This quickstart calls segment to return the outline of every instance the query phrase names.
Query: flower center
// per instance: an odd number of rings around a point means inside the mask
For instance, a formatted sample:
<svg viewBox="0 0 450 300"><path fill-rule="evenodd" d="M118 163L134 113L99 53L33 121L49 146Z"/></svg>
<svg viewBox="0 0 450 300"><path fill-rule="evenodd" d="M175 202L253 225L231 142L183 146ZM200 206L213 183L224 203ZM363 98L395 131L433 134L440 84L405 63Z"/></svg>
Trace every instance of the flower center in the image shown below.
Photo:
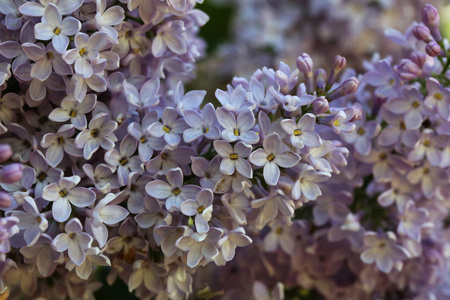
<svg viewBox="0 0 450 300"><path fill-rule="evenodd" d="M57 35L59 35L61 32L61 28L57 27L54 29L54 34Z"/></svg>
<svg viewBox="0 0 450 300"><path fill-rule="evenodd" d="M230 155L230 159L233 160L237 160L238 158L238 154L236 153L231 153Z"/></svg>
<svg viewBox="0 0 450 300"><path fill-rule="evenodd" d="M76 117L77 113L76 110L71 110L69 116L70 114L71 119L72 118Z"/></svg>
<svg viewBox="0 0 450 300"><path fill-rule="evenodd" d="M167 158L167 154L166 153L162 153L161 155L161 159L164 160Z"/></svg>
<svg viewBox="0 0 450 300"><path fill-rule="evenodd" d="M202 213L205 209L205 207L204 206L200 206L201 207L198 207L197 211L199 212L197 213Z"/></svg>
<svg viewBox="0 0 450 300"><path fill-rule="evenodd" d="M46 173L42 172L37 176L38 181L42 181L47 177Z"/></svg>
<svg viewBox="0 0 450 300"><path fill-rule="evenodd" d="M99 135L99 130L98 129L95 129L91 130L91 136L95 138L97 138Z"/></svg>
<svg viewBox="0 0 450 300"><path fill-rule="evenodd" d="M80 49L79 52L80 56L81 56L85 55L87 51L86 48L84 48L84 47Z"/></svg>
<svg viewBox="0 0 450 300"><path fill-rule="evenodd" d="M140 140L141 143L145 143L147 141L145 137L142 137Z"/></svg>
<svg viewBox="0 0 450 300"><path fill-rule="evenodd" d="M275 233L278 235L281 235L283 232L283 228L282 227L278 227L275 229Z"/></svg>
<svg viewBox="0 0 450 300"><path fill-rule="evenodd" d="M49 51L49 52L46 53L48 59L53 59L54 57L53 53Z"/></svg>
<svg viewBox="0 0 450 300"><path fill-rule="evenodd" d="M333 123L334 126L339 126L340 125L340 121L339 120L335 120Z"/></svg>
<svg viewBox="0 0 450 300"><path fill-rule="evenodd" d="M402 122L401 120L400 125L400 129L402 130L406 130L406 126L403 120Z"/></svg>
<svg viewBox="0 0 450 300"><path fill-rule="evenodd" d="M206 126L203 130L203 133L208 133L209 132L209 128L207 127Z"/></svg>
<svg viewBox="0 0 450 300"><path fill-rule="evenodd" d="M412 103L412 107L414 108L418 108L420 105L421 104L417 101L415 101Z"/></svg>
<svg viewBox="0 0 450 300"><path fill-rule="evenodd" d="M122 165L123 166L128 163L128 160L126 158L122 158L119 162L121 166Z"/></svg>
<svg viewBox="0 0 450 300"><path fill-rule="evenodd" d="M36 219L37 222L40 223L42 222L42 219L39 215Z"/></svg>
<svg viewBox="0 0 450 300"><path fill-rule="evenodd" d="M77 233L73 232L69 234L69 238L74 239L76 234Z"/></svg>
<svg viewBox="0 0 450 300"><path fill-rule="evenodd" d="M58 142L60 145L64 144L64 138L61 136L58 137Z"/></svg>
<svg viewBox="0 0 450 300"><path fill-rule="evenodd" d="M173 194L177 196L178 195L180 194L181 190L179 188L175 188L172 192L173 192Z"/></svg>
<svg viewBox="0 0 450 300"><path fill-rule="evenodd" d="M301 135L302 133L302 131L298 129L296 130L294 130L294 135L297 136Z"/></svg>
<svg viewBox="0 0 450 300"><path fill-rule="evenodd" d="M434 96L435 99L438 100L442 100L443 99L443 95L440 93L436 93Z"/></svg>
<svg viewBox="0 0 450 300"><path fill-rule="evenodd" d="M267 160L270 162L274 160L275 156L272 154L271 154L267 156Z"/></svg>
<svg viewBox="0 0 450 300"><path fill-rule="evenodd" d="M64 189L60 191L59 194L61 197L64 197L68 194L66 190Z"/></svg>
<svg viewBox="0 0 450 300"><path fill-rule="evenodd" d="M423 170L423 174L428 174L429 172L429 168L425 167Z"/></svg>
<svg viewBox="0 0 450 300"><path fill-rule="evenodd" d="M234 134L235 136L239 136L240 135L240 131L238 129L234 129Z"/></svg>
<svg viewBox="0 0 450 300"><path fill-rule="evenodd" d="M423 144L425 147L429 147L431 145L430 141L427 140L423 142Z"/></svg>
<svg viewBox="0 0 450 300"><path fill-rule="evenodd" d="M387 154L386 153L382 153L379 155L379 159L381 160L385 160L387 158Z"/></svg>
<svg viewBox="0 0 450 300"><path fill-rule="evenodd" d="M365 129L363 128L359 128L358 132L357 133L362 136L363 135L365 134Z"/></svg>
<svg viewBox="0 0 450 300"><path fill-rule="evenodd" d="M169 133L171 130L171 128L167 126L164 126L163 129L166 133Z"/></svg>

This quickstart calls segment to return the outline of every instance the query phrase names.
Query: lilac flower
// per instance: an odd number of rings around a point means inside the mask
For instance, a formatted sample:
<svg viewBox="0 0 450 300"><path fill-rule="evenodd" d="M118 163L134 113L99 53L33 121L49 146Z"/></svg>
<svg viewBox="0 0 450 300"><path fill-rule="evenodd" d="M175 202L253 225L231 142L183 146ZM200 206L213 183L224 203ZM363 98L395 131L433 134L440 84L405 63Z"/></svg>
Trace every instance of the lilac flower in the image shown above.
<svg viewBox="0 0 450 300"><path fill-rule="evenodd" d="M322 143L320 136L314 132L314 126L316 119L313 114L308 113L303 115L297 123L293 120L287 119L281 121L281 126L286 133L290 136L290 141L293 146L302 149L305 145L308 147L319 147Z"/></svg>
<svg viewBox="0 0 450 300"><path fill-rule="evenodd" d="M217 118L219 122L224 128L222 132L222 138L228 142L234 142L239 140L245 143L251 144L255 144L259 141L259 137L256 132L251 130L255 124L255 118L253 112L248 108L240 110L236 117L230 112L222 108L217 108Z"/></svg>
<svg viewBox="0 0 450 300"><path fill-rule="evenodd" d="M29 247L35 244L43 232L45 232L48 226L48 222L44 214L39 211L33 198L28 196L24 198L23 207L24 211L13 211L11 215L17 217L19 220L18 227L20 230L24 230L24 239Z"/></svg>
<svg viewBox="0 0 450 300"><path fill-rule="evenodd" d="M201 114L194 110L184 110L184 115L185 121L191 128L186 129L183 133L183 138L186 143L189 143L203 136L211 140L216 140L220 138L220 132L216 124L217 123L216 112L213 105L211 103L207 103L201 112Z"/></svg>
<svg viewBox="0 0 450 300"><path fill-rule="evenodd" d="M196 229L198 233L205 233L209 231L209 222L212 216L213 204L212 206L213 198L213 192L209 189L205 189L198 192L196 196L196 200L189 199L180 204L180 212L187 216L195 216L195 223Z"/></svg>
<svg viewBox="0 0 450 300"><path fill-rule="evenodd" d="M77 207L87 207L95 201L96 196L94 192L86 188L75 186L81 181L81 177L75 175L70 177L64 177L60 179L58 184L53 183L44 188L42 197L48 201L53 201L52 208L52 214L54 219L59 222L65 222L70 216L72 209L70 203Z"/></svg>
<svg viewBox="0 0 450 300"><path fill-rule="evenodd" d="M140 160L144 163L151 159L153 152L153 148L161 150L165 145L165 141L161 138L156 138L151 136L146 129L153 123L157 122L158 116L156 111L151 111L146 114L142 120L142 126L135 122L128 125L127 129L128 133L132 136L139 142L138 147L139 156ZM157 146L158 141L161 145L161 148Z"/></svg>
<svg viewBox="0 0 450 300"><path fill-rule="evenodd" d="M125 16L125 12L123 8L117 5L110 7L107 10L106 7L107 5L106 0L96 0L97 11L94 20L96 28L107 33L112 39L117 40L118 36L118 32L113 26L120 24L124 20Z"/></svg>
<svg viewBox="0 0 450 300"><path fill-rule="evenodd" d="M20 221L17 217L11 216L6 217L0 218L0 253L6 253L10 251L10 243L9 238L18 233L19 229L17 225Z"/></svg>
<svg viewBox="0 0 450 300"><path fill-rule="evenodd" d="M144 229L149 228L153 226L157 227L160 225L167 225L171 224L172 220L172 216L167 211L163 209L160 202L154 198L146 195L144 202L145 208L140 211L134 218L139 227L144 228Z"/></svg>
<svg viewBox="0 0 450 300"><path fill-rule="evenodd" d="M300 171L298 178L295 183L292 189L291 195L293 199L298 200L303 196L306 200L315 200L318 196L323 195L319 187L316 183L326 181L331 177L330 173L320 171L316 172L312 166L305 164L298 164Z"/></svg>
<svg viewBox="0 0 450 300"><path fill-rule="evenodd" d="M89 129L84 130L78 134L75 140L76 146L79 148L83 148L83 154L85 159L90 159L100 146L106 150L111 150L114 146L114 141L116 141L116 137L113 133L117 126L116 122L109 119L108 115L104 113L99 113L93 117L89 123Z"/></svg>
<svg viewBox="0 0 450 300"><path fill-rule="evenodd" d="M129 82L125 80L123 83L123 90L127 99L128 103L135 107L139 109L145 108L154 107L160 103L158 92L160 88L160 82L159 78L151 78L142 84L139 91L136 86Z"/></svg>
<svg viewBox="0 0 450 300"><path fill-rule="evenodd" d="M143 169L141 161L139 157L134 154L137 148L137 142L131 135L127 135L121 142L119 151L115 149L109 150L105 155L105 161L112 166L118 167L117 173L120 185L126 185L127 183L129 174L132 172L142 173Z"/></svg>
<svg viewBox="0 0 450 300"><path fill-rule="evenodd" d="M159 173L166 174L170 169L187 165L191 162L190 156L196 156L197 154L193 148L184 146L179 146L174 149L170 146L166 146L157 156L149 161L146 165L146 170L152 174Z"/></svg>
<svg viewBox="0 0 450 300"><path fill-rule="evenodd" d="M68 36L75 35L81 28L81 23L76 19L72 17L67 17L63 19L60 11L58 7L53 3L49 3L46 7L44 13L42 17L42 22L35 25L35 38L42 40L52 40L53 45L55 49L58 53L62 53L66 50L69 43L69 39Z"/></svg>
<svg viewBox="0 0 450 300"><path fill-rule="evenodd" d="M83 165L83 170L86 175L93 183L96 189L104 194L108 193L113 189L120 187L117 176L115 174L115 168L106 164L101 163L96 166L94 171L92 165L88 164Z"/></svg>
<svg viewBox="0 0 450 300"><path fill-rule="evenodd" d="M373 121L364 122L362 121L355 121L356 130L350 133L343 134L343 138L344 138L346 142L353 144L356 150L359 154L366 155L370 152L371 148L372 139L377 135L380 130L380 126L377 122Z"/></svg>
<svg viewBox="0 0 450 300"><path fill-rule="evenodd" d="M86 257L85 250L91 247L92 237L88 234L82 231L83 228L81 222L76 218L72 218L65 226L65 233L61 233L55 237L52 243L53 248L58 252L62 252L68 250L68 255L69 257L75 265L79 266L85 261Z"/></svg>
<svg viewBox="0 0 450 300"><path fill-rule="evenodd" d="M66 15L70 14L80 8L83 3L83 0L53 0L51 1L39 0L39 2L27 2L23 4L19 7L19 11L24 15L36 17L41 17L44 15L46 7L51 3L55 5L59 10L62 15Z"/></svg>
<svg viewBox="0 0 450 300"><path fill-rule="evenodd" d="M42 153L38 150L33 152L30 156L30 165L34 168L36 177L35 180L34 195L37 197L41 197L44 189L48 185L53 182L57 182L63 176L63 172L59 169L49 168L47 161Z"/></svg>
<svg viewBox="0 0 450 300"><path fill-rule="evenodd" d="M400 86L400 82L399 78L395 75L389 62L387 59L384 59L379 61L373 65L373 70L371 70L364 75L364 81L368 83L369 85L377 87L375 93L378 97L385 98L389 98L396 95L398 87Z"/></svg>
<svg viewBox="0 0 450 300"><path fill-rule="evenodd" d="M393 114L387 110L382 110L383 119L389 124L387 127L382 130L378 138L378 144L383 147L388 146L394 145L400 141L404 144L410 144L408 141L412 135L416 135L410 131L417 131L415 130L407 130L405 123L402 115Z"/></svg>
<svg viewBox="0 0 450 300"><path fill-rule="evenodd" d="M166 272L164 268L152 262L148 262L139 260L133 264L133 271L130 276L128 282L129 293L143 284L150 291L157 294L161 292L162 287L162 283L160 277L164 276Z"/></svg>
<svg viewBox="0 0 450 300"><path fill-rule="evenodd" d="M21 247L20 252L24 257L25 263L31 263L35 264L38 270L41 275L47 277L51 275L55 269L57 265L57 261L59 261L63 258L63 254L54 250L52 247L52 238L47 234L43 233L39 238L36 243L31 246Z"/></svg>
<svg viewBox="0 0 450 300"><path fill-rule="evenodd" d="M15 114L12 109L17 109L23 106L23 102L20 96L14 93L7 93L0 97L0 132L3 133L7 131L7 128L3 125L7 125L12 122L15 118Z"/></svg>
<svg viewBox="0 0 450 300"><path fill-rule="evenodd" d="M51 167L55 167L63 160L64 152L75 157L82 157L83 155L81 149L76 148L75 143L73 138L71 138L75 132L75 129L73 125L66 124L59 128L56 134L48 133L42 138L41 145L44 148L48 148L46 152L46 159L48 163Z"/></svg>
<svg viewBox="0 0 450 300"><path fill-rule="evenodd" d="M220 253L217 247L217 243L223 234L223 230L219 228L213 227L206 233L201 233L193 232L190 228L186 228L186 230L183 237L180 237L176 242L176 246L182 250L188 252L187 259L187 265L192 268L196 267L202 259L204 257L206 260L211 261Z"/></svg>
<svg viewBox="0 0 450 300"><path fill-rule="evenodd" d="M85 250L86 258L82 264L78 266L72 261L66 262L66 268L71 272L74 268L77 275L82 279L87 280L91 274L93 270L93 265L102 266L112 266L109 258L101 253L98 247L93 248L89 248Z"/></svg>
<svg viewBox="0 0 450 300"><path fill-rule="evenodd" d="M61 102L61 106L54 109L49 115L49 119L55 122L67 122L69 119L76 129L81 130L86 129L87 124L87 120L85 114L91 111L95 107L96 103L96 94L88 94L80 103L71 95L64 98Z"/></svg>
<svg viewBox="0 0 450 300"><path fill-rule="evenodd" d="M265 236L263 241L264 245L264 250L268 252L274 252L279 246L287 254L293 255L295 250L295 244L294 235L292 234L293 226L289 226L281 221L275 221L271 227L271 231Z"/></svg>
<svg viewBox="0 0 450 300"><path fill-rule="evenodd" d="M165 203L166 208L171 212L179 209L181 204L185 200L190 199L194 199L196 195L200 189L198 186L191 185L187 185L183 186L183 174L180 168L175 168L167 172L167 179L168 183L160 180L156 180L148 183L145 187L147 194L157 199L166 200Z"/></svg>
<svg viewBox="0 0 450 300"><path fill-rule="evenodd" d="M163 112L162 117L162 122L156 122L149 126L148 131L152 136L159 137L163 137L168 144L173 147L177 146L181 141L180 134L182 134L187 127L184 119L177 117L179 116L176 110L170 107L166 107Z"/></svg>
<svg viewBox="0 0 450 300"><path fill-rule="evenodd" d="M277 103L276 103L274 98L271 93L266 92L261 82L254 77L252 77L250 82L250 86L253 103L254 101L260 110L269 111L274 109L277 107Z"/></svg>
<svg viewBox="0 0 450 300"><path fill-rule="evenodd" d="M429 214L427 210L423 208L416 208L413 201L410 200L406 203L403 214L400 217L399 215L400 221L398 225L397 232L402 235L405 235L419 242L421 241L421 228L425 225L424 223L428 218Z"/></svg>
<svg viewBox="0 0 450 300"><path fill-rule="evenodd" d="M246 212L250 208L250 204L247 196L243 193L232 192L231 194L229 193L224 194L221 198L222 203L227 209L230 215L237 224L242 225L246 225L247 221Z"/></svg>
<svg viewBox="0 0 450 300"><path fill-rule="evenodd" d="M157 244L161 246L161 250L162 250L165 256L170 257L176 254L181 253L180 249L176 247L176 241L181 237L182 237L185 230L185 226L168 226L162 225L156 227L153 232L154 237Z"/></svg>
<svg viewBox="0 0 450 300"><path fill-rule="evenodd" d="M276 189L272 189L267 197L262 198L251 201L251 206L256 209L261 208L256 219L255 224L256 228L261 229L269 222L275 219L280 211L284 216L291 217L294 213L294 207L293 201L286 196L282 190Z"/></svg>
<svg viewBox="0 0 450 300"><path fill-rule="evenodd" d="M415 162L421 161L425 156L432 166L439 166L442 162L442 151L440 150L448 141L447 137L443 136L435 136L434 130L426 128L422 132L420 136L418 141L414 144L414 148L412 150L408 155L408 160Z"/></svg>
<svg viewBox="0 0 450 300"><path fill-rule="evenodd" d="M424 101L424 104L431 109L435 108L440 117L447 122L450 121L450 109L449 104L450 96L450 92L446 89L434 78L428 78L426 84L426 86L428 93Z"/></svg>
<svg viewBox="0 0 450 300"><path fill-rule="evenodd" d="M193 173L200 178L199 182L201 187L205 189L212 189L215 183L219 180L222 175L220 171L220 160L217 156L209 162L209 161L202 157L197 157L191 156L192 163L191 168Z"/></svg>
<svg viewBox="0 0 450 300"><path fill-rule="evenodd" d="M242 85L238 85L231 93L228 93L219 89L216 90L215 95L219 102L221 103L222 107L229 111L233 112L237 112L244 108L253 108L254 104L248 97Z"/></svg>
<svg viewBox="0 0 450 300"><path fill-rule="evenodd" d="M215 149L219 155L223 158L220 166L220 170L223 174L228 175L232 175L236 171L246 177L250 179L253 175L253 170L249 162L244 158L248 157L251 151L252 147L244 143L239 142L233 147L228 143L224 141L218 140L213 143Z"/></svg>
<svg viewBox="0 0 450 300"><path fill-rule="evenodd" d="M225 233L223 237L218 241L218 244L221 248L221 254L225 261L231 261L235 255L235 251L237 247L243 247L247 246L253 242L251 238L246 235L244 228L238 227Z"/></svg>
<svg viewBox="0 0 450 300"><path fill-rule="evenodd" d="M436 193L440 183L448 180L448 176L444 170L438 167L435 167L426 162L422 165L410 171L407 175L407 179L413 184L420 184L422 191L427 198L430 198Z"/></svg>
<svg viewBox="0 0 450 300"><path fill-rule="evenodd" d="M373 232L366 232L364 236L364 244L366 248L361 254L361 259L364 263L369 264L376 263L377 268L381 271L385 273L389 273L392 269L395 262L404 260L410 257L410 253L403 247L399 245L396 240L395 234L389 232L386 234L381 234Z"/></svg>
<svg viewBox="0 0 450 300"><path fill-rule="evenodd" d="M161 57L168 47L172 52L178 54L182 54L186 53L187 49L186 42L182 34L186 29L185 29L183 21L178 20L166 22L158 28L156 36L152 44L152 52L155 57Z"/></svg>
<svg viewBox="0 0 450 300"><path fill-rule="evenodd" d="M198 111L203 101L207 91L197 90L190 91L184 94L184 88L183 84L180 80L174 88L174 93L173 97L174 105L177 110L181 115L185 116L184 114L185 110ZM208 115L204 115L204 117L208 117ZM212 103L207 103L205 106ZM209 109L207 113L209 113ZM214 120L215 122L215 117Z"/></svg>
<svg viewBox="0 0 450 300"><path fill-rule="evenodd" d="M296 165L301 160L300 156L290 150L281 140L278 134L273 134L266 137L263 141L263 148L258 149L249 155L249 160L250 162L260 167L264 166L264 170L263 173L265 181L270 185L276 185L280 176L279 166L285 168L290 168Z"/></svg>
<svg viewBox="0 0 450 300"><path fill-rule="evenodd" d="M350 114L350 112L348 109L344 109L337 112L331 120L330 123L333 130L336 134L340 134L342 132L349 133L355 130L356 126L351 120L354 118L353 113Z"/></svg>
<svg viewBox="0 0 450 300"><path fill-rule="evenodd" d="M61 55L56 51L51 42L45 47L41 44L27 43L23 43L22 48L25 53L29 59L35 61L31 69L30 75L32 78L36 78L41 81L45 81L49 77L53 70L60 75L71 75L73 72L70 66L62 59Z"/></svg>

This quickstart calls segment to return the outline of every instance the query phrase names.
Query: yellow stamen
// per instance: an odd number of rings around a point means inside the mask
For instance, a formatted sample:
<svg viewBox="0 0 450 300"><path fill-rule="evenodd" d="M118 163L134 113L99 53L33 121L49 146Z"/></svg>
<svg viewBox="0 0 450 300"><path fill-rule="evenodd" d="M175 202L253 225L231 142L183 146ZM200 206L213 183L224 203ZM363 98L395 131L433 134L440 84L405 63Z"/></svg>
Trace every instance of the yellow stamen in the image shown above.
<svg viewBox="0 0 450 300"><path fill-rule="evenodd" d="M296 130L294 130L294 135L297 136L301 135L302 133L302 131L298 129Z"/></svg>
<svg viewBox="0 0 450 300"><path fill-rule="evenodd" d="M72 118L76 117L77 113L75 110L71 110L70 113L70 117Z"/></svg>
<svg viewBox="0 0 450 300"><path fill-rule="evenodd" d="M37 176L38 181L42 181L47 177L46 173L42 172Z"/></svg>
<svg viewBox="0 0 450 300"><path fill-rule="evenodd" d="M234 129L234 134L235 136L239 136L240 134L239 130L238 129Z"/></svg>
<svg viewBox="0 0 450 300"><path fill-rule="evenodd" d="M205 127L203 131L204 133L208 133L209 132L209 128L207 127Z"/></svg>
<svg viewBox="0 0 450 300"><path fill-rule="evenodd" d="M267 156L267 160L270 162L276 157L272 154L271 154Z"/></svg>
<svg viewBox="0 0 450 300"><path fill-rule="evenodd" d="M205 207L204 206L200 206L201 207L198 207L197 211L199 212L197 213L202 213L205 209Z"/></svg>
<svg viewBox="0 0 450 300"><path fill-rule="evenodd" d="M39 215L36 219L36 220L39 224L42 220L42 219Z"/></svg>
<svg viewBox="0 0 450 300"><path fill-rule="evenodd" d="M58 142L60 145L64 144L64 138L61 136L58 137Z"/></svg>
<svg viewBox="0 0 450 300"><path fill-rule="evenodd" d="M147 141L145 137L142 137L140 140L141 143L145 143Z"/></svg>
<svg viewBox="0 0 450 300"><path fill-rule="evenodd" d="M365 129L363 128L359 128L358 132L357 133L362 136L363 135L365 134Z"/></svg>
<svg viewBox="0 0 450 300"><path fill-rule="evenodd" d="M406 126L403 120L402 122L401 120L400 125L400 129L402 130L406 130Z"/></svg>
<svg viewBox="0 0 450 300"><path fill-rule="evenodd" d="M382 153L379 155L379 159L382 160L386 159L387 158L387 154L386 153Z"/></svg>
<svg viewBox="0 0 450 300"><path fill-rule="evenodd" d="M86 48L81 48L79 51L80 56L86 55L84 54L87 52Z"/></svg>
<svg viewBox="0 0 450 300"><path fill-rule="evenodd" d="M46 54L48 59L53 59L54 56L52 52L48 51L50 52L46 52L48 53Z"/></svg>
<svg viewBox="0 0 450 300"><path fill-rule="evenodd" d="M73 239L74 237L75 239L75 234L77 233L73 232L69 234L69 237Z"/></svg>
<svg viewBox="0 0 450 300"><path fill-rule="evenodd" d="M60 191L59 194L61 197L65 197L67 195L67 191L64 189Z"/></svg>
<svg viewBox="0 0 450 300"><path fill-rule="evenodd" d="M334 126L339 126L340 125L340 121L339 120L335 120L333 123Z"/></svg>
<svg viewBox="0 0 450 300"><path fill-rule="evenodd" d="M438 100L442 100L443 99L443 95L440 93L436 93L434 96L435 99Z"/></svg>
<svg viewBox="0 0 450 300"><path fill-rule="evenodd" d="M238 158L238 154L234 153L230 154L230 159L233 160L237 160Z"/></svg>
<svg viewBox="0 0 450 300"><path fill-rule="evenodd" d="M431 145L430 141L427 140L423 142L423 144L425 147L429 147Z"/></svg>
<svg viewBox="0 0 450 300"><path fill-rule="evenodd" d="M417 101L415 101L412 103L412 107L414 108L418 108L420 105L421 104Z"/></svg>
<svg viewBox="0 0 450 300"><path fill-rule="evenodd" d="M172 130L167 126L164 126L163 129L166 133L168 133Z"/></svg>
<svg viewBox="0 0 450 300"><path fill-rule="evenodd" d="M99 136L99 130L98 129L94 129L92 130L91 131L91 136L95 138Z"/></svg>
<svg viewBox="0 0 450 300"><path fill-rule="evenodd" d="M181 191L179 188L176 188L172 191L174 195L179 195Z"/></svg>
<svg viewBox="0 0 450 300"><path fill-rule="evenodd" d="M124 165L128 163L127 159L125 158L124 158L119 161L120 165L124 166Z"/></svg>
<svg viewBox="0 0 450 300"><path fill-rule="evenodd" d="M56 27L54 31L54 34L59 35L61 32L61 28L57 27Z"/></svg>

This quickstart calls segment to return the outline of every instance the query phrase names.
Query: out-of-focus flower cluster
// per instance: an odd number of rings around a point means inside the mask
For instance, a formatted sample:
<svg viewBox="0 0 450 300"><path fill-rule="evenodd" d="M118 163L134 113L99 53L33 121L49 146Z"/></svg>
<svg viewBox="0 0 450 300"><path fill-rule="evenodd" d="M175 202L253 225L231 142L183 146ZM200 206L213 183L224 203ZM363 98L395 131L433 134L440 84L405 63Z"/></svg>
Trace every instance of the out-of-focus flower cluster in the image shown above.
<svg viewBox="0 0 450 300"><path fill-rule="evenodd" d="M0 172L4 215L1 221L1 282L11 298L72 299L91 298L100 285L93 273L100 267L111 267L107 280L110 285L118 278L126 282L130 291L143 299L183 299L194 293L193 283L196 270L211 262L220 267L234 259L236 247L245 247L263 236L266 250L274 250L280 245L292 255L295 245L284 241L296 209L322 195L320 185L347 164L348 150L337 141L321 135L318 127L331 128L337 134L355 131L354 122L362 117L359 106L330 105L330 102L356 92L359 83L356 78L345 75L337 82L338 76L346 63L345 58L337 55L327 76L324 69L313 70L313 60L306 54L301 55L293 68L281 62L279 69L261 68L249 79L235 78L225 91L217 89L215 96L221 107L203 105L206 91L185 91L184 83L193 77L196 60L203 55L204 43L196 34L209 18L194 6L201 0L107 1L60 0L32 2L5 0L1 8L0 67L1 80L0 117L1 143L8 144L0 152L3 161L10 160L22 163L5 165ZM285 227L284 239L279 236Z"/></svg>

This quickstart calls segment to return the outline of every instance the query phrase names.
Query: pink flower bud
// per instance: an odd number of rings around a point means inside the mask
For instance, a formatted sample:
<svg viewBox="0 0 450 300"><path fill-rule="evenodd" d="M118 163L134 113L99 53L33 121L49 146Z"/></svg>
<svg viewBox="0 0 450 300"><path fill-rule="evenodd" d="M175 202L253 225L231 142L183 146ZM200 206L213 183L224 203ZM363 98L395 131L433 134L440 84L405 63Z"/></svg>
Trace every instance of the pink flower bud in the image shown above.
<svg viewBox="0 0 450 300"><path fill-rule="evenodd" d="M359 86L359 81L354 77L353 77L344 81L338 88L333 91L332 92L327 98L330 101L340 98L347 95L352 94L356 92Z"/></svg>
<svg viewBox="0 0 450 300"><path fill-rule="evenodd" d="M351 107L352 108L354 113L353 116L349 121L349 122L353 122L357 120L361 120L363 116L363 110L361 106L356 105Z"/></svg>
<svg viewBox="0 0 450 300"><path fill-rule="evenodd" d="M0 162L4 162L9 159L12 155L12 150L9 144L0 144Z"/></svg>
<svg viewBox="0 0 450 300"><path fill-rule="evenodd" d="M4 167L4 168L0 170L0 182L5 183L13 183L19 180L22 176L22 172L23 166L20 164L11 164Z"/></svg>
<svg viewBox="0 0 450 300"><path fill-rule="evenodd" d="M327 99L323 96L321 96L314 100L313 105L313 113L317 115L320 114L324 114L328 112L329 110L329 103Z"/></svg>
<svg viewBox="0 0 450 300"><path fill-rule="evenodd" d="M339 71L346 67L346 61L345 57L343 57L339 55L338 55L334 58L333 65L334 69L339 70Z"/></svg>
<svg viewBox="0 0 450 300"><path fill-rule="evenodd" d="M426 41L424 42L429 42L433 40L433 38L431 35L429 28L422 24L418 24L420 25L415 26L413 30L413 33L415 37L419 40Z"/></svg>
<svg viewBox="0 0 450 300"><path fill-rule="evenodd" d="M302 54L302 55L298 57L296 63L299 70L304 74L312 74L313 66L313 62L309 55L305 53Z"/></svg>
<svg viewBox="0 0 450 300"><path fill-rule="evenodd" d="M422 19L423 23L430 29L431 36L432 35L436 41L441 41L442 39L441 32L440 34L439 28L440 18L437 9L433 6L429 4L426 4L422 11Z"/></svg>
<svg viewBox="0 0 450 300"><path fill-rule="evenodd" d="M7 193L0 191L0 207L3 208L8 208L11 204L11 198Z"/></svg>
<svg viewBox="0 0 450 300"><path fill-rule="evenodd" d="M399 65L394 66L394 71L399 75L401 79L407 81L411 80L415 78L418 78L421 71L416 63L409 59L402 59Z"/></svg>
<svg viewBox="0 0 450 300"><path fill-rule="evenodd" d="M439 44L435 41L432 41L428 43L425 48L427 54L432 57L440 56L444 56L445 54Z"/></svg>
<svg viewBox="0 0 450 300"><path fill-rule="evenodd" d="M425 63L426 59L426 55L423 52L419 51L415 50L417 51L412 52L410 56L410 60L417 64L419 68L422 68Z"/></svg>

